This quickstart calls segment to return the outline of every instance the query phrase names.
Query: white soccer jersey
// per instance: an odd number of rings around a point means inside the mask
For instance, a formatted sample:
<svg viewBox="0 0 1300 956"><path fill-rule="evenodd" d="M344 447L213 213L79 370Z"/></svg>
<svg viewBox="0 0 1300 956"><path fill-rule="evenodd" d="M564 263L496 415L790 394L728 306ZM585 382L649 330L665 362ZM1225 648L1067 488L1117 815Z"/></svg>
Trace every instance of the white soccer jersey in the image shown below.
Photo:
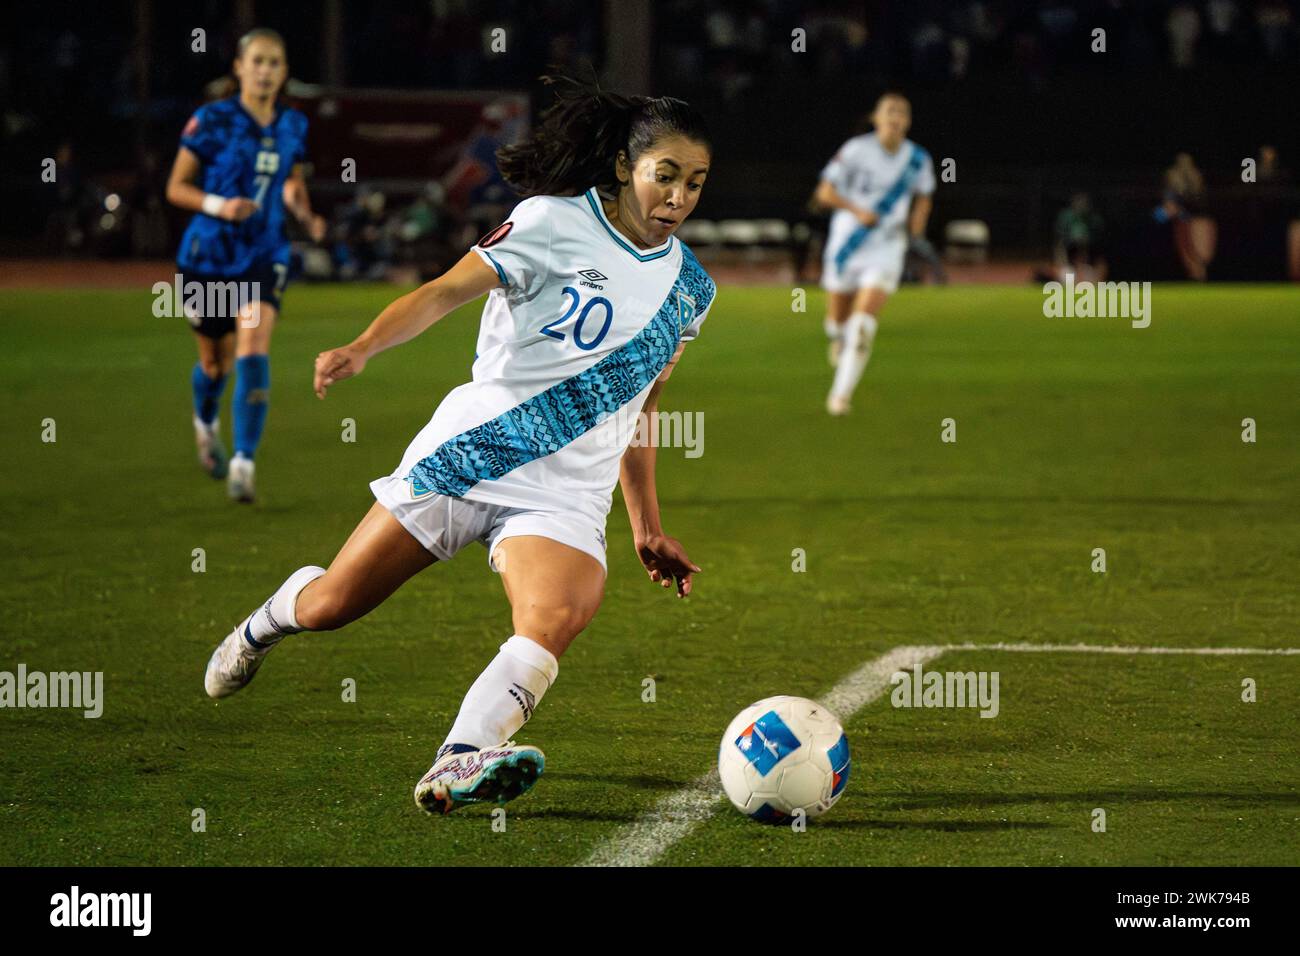
<svg viewBox="0 0 1300 956"><path fill-rule="evenodd" d="M635 431L637 417L651 387L682 342L695 338L713 302L716 286L687 247L674 237L654 249L637 249L610 225L595 189L576 197L533 197L518 204L507 220L472 248L501 277L501 286L490 293L482 315L471 381L448 392L429 423L412 442L391 479L405 482L409 500L440 494L518 508L575 512L603 527L620 473L620 460Z"/></svg>
<svg viewBox="0 0 1300 956"><path fill-rule="evenodd" d="M874 132L848 139L822 171L821 179L828 181L840 195L859 208L873 210L879 215L879 222L868 230L849 210L837 209L832 216L826 251L826 265L842 267L853 255L869 255L875 250L901 256L907 241L907 223L912 196L933 194L935 181L931 158L924 149L906 138L894 153L884 150Z"/></svg>

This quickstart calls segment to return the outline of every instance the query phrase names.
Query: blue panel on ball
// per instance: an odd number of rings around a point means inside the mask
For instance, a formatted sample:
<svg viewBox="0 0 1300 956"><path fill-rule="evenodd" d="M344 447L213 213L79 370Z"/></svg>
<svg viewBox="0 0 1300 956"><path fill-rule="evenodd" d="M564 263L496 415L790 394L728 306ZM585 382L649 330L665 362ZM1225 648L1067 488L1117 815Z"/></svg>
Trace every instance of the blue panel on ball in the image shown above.
<svg viewBox="0 0 1300 956"><path fill-rule="evenodd" d="M800 742L774 710L766 713L744 729L734 743L744 756L762 776L766 776L783 758L801 746Z"/></svg>
<svg viewBox="0 0 1300 956"><path fill-rule="evenodd" d="M850 758L848 741L846 736L842 734L838 741L828 752L828 757L834 776L834 781L831 796L837 796L846 784L849 777L850 767Z"/></svg>
<svg viewBox="0 0 1300 956"><path fill-rule="evenodd" d="M751 818L759 822L766 823L779 823L786 819L786 814L774 808L769 803L764 803L759 809L750 814Z"/></svg>

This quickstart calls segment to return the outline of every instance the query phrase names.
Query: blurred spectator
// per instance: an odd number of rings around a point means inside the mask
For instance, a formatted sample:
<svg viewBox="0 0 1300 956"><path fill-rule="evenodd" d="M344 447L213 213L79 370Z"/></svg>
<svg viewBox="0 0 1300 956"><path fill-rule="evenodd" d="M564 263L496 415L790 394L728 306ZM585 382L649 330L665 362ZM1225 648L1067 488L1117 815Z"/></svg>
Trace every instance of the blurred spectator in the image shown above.
<svg viewBox="0 0 1300 956"><path fill-rule="evenodd" d="M525 118L511 100L499 100L483 108L478 127L471 135L453 167L444 176L442 182L447 208L463 228L469 244L502 220L517 198L501 176L496 163L496 151L503 146L517 141L521 134Z"/></svg>
<svg viewBox="0 0 1300 956"><path fill-rule="evenodd" d="M1223 62L1235 62L1239 57L1239 44L1237 40L1241 12L1237 0L1209 0L1206 4L1206 21L1208 28L1208 50L1211 56Z"/></svg>
<svg viewBox="0 0 1300 956"><path fill-rule="evenodd" d="M1188 69L1194 65L1196 49L1201 29L1200 15L1196 8L1187 2L1179 2L1171 8L1166 21L1166 28L1169 38L1170 56L1172 64L1179 69Z"/></svg>
<svg viewBox="0 0 1300 956"><path fill-rule="evenodd" d="M424 192L413 201L403 215L399 233L401 239L404 243L413 244L434 238L441 232L444 224L443 208L444 191L440 183L429 183Z"/></svg>
<svg viewBox="0 0 1300 956"><path fill-rule="evenodd" d="M1103 248L1104 225L1101 218L1092 207L1090 197L1081 191L1073 196L1069 205L1058 214L1055 225L1055 241L1056 263L1060 272L1072 271L1078 280L1105 281L1106 267Z"/></svg>
<svg viewBox="0 0 1300 956"><path fill-rule="evenodd" d="M1300 281L1300 206L1293 197L1285 200L1281 191L1295 185L1290 171L1281 165L1279 153L1274 146L1266 144L1260 147L1256 183L1268 188L1260 198L1251 204L1253 213L1253 227L1263 239L1263 247L1258 254L1267 260L1273 253L1273 245L1280 240L1284 249L1286 275L1292 281Z"/></svg>
<svg viewBox="0 0 1300 956"><path fill-rule="evenodd" d="M352 202L339 207L337 221L333 230L334 240L332 252L339 279L383 279L392 261L394 248L393 233L397 230L385 221L386 195L369 186L361 186Z"/></svg>
<svg viewBox="0 0 1300 956"><path fill-rule="evenodd" d="M1292 14L1287 5L1281 0L1264 0L1256 6L1255 20L1265 58L1272 62L1281 62L1288 57L1292 27Z"/></svg>
<svg viewBox="0 0 1300 956"><path fill-rule="evenodd" d="M1280 166L1277 148L1270 145L1261 145L1259 152L1259 157L1256 174L1256 181L1261 184L1274 185L1289 185L1290 175Z"/></svg>
<svg viewBox="0 0 1300 956"><path fill-rule="evenodd" d="M939 23L932 19L924 22L913 32L911 39L913 71L917 76L942 76L948 73L948 59L949 53L947 37Z"/></svg>
<svg viewBox="0 0 1300 956"><path fill-rule="evenodd" d="M1186 275L1196 281L1204 281L1217 244L1217 230L1214 220L1206 215L1206 190L1204 178L1190 154L1178 153L1173 166L1166 170L1161 204L1156 211L1156 221L1170 225L1175 247Z"/></svg>

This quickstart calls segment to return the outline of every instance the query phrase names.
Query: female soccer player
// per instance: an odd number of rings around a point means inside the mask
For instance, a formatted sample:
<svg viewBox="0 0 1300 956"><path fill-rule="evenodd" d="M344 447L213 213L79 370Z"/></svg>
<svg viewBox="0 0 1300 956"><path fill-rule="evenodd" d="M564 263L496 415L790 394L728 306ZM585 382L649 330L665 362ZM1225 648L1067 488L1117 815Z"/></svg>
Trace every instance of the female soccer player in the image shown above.
<svg viewBox="0 0 1300 956"><path fill-rule="evenodd" d="M831 339L831 362L836 371L826 408L834 416L850 412L850 400L869 359L881 309L897 288L910 241L924 250L927 245L924 235L935 186L932 160L926 151L905 137L911 122L911 103L901 94L890 92L880 97L871 116L875 132L848 139L823 170L815 195L817 202L834 210L823 259L822 283L828 294L827 336Z"/></svg>
<svg viewBox="0 0 1300 956"><path fill-rule="evenodd" d="M512 608L513 633L469 690L431 768L414 788L417 805L445 814L467 802L510 800L529 788L545 765L540 750L508 741L530 716L557 676L557 660L593 617L602 599L606 570L604 527L614 485L621 480L636 551L651 580L686 597L699 568L662 528L654 479L655 448L629 445L639 412L656 415L659 393L688 341L696 337L714 299L715 284L674 233L696 207L711 158L710 141L699 113L679 99L618 96L561 78L557 98L530 140L498 151L501 172L525 199L442 277L393 302L354 342L318 355L314 385L320 398L334 383L359 374L374 355L417 336L461 305L486 294L471 381L449 392L392 473L370 483L377 500L328 568L300 568L218 646L207 667L206 693L223 698L246 685L274 645L289 633L339 629L377 606L414 574L477 540L488 547L489 568L500 573Z"/></svg>
<svg viewBox="0 0 1300 956"><path fill-rule="evenodd" d="M279 104L276 97L288 74L284 40L274 30L258 28L240 38L234 67L240 94L202 106L185 125L165 195L173 204L196 212L182 238L176 263L186 286L196 282L205 292L201 306L186 293L186 309L198 344L199 360L192 372L195 435L201 466L215 478L227 477L226 454L219 437L218 405L232 366L236 375L233 403L234 459L229 463L228 490L231 497L245 503L254 501L254 458L267 416L270 380L268 350L288 274L289 246L283 227L286 207L317 242L325 235L325 221L312 213L302 167L308 121L302 113Z"/></svg>

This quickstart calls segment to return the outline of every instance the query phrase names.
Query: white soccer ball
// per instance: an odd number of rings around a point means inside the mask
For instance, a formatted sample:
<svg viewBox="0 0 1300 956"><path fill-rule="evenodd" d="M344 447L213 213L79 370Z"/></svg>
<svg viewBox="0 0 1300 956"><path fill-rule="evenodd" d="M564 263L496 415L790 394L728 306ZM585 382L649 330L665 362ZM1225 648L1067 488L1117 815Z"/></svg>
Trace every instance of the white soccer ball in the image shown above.
<svg viewBox="0 0 1300 956"><path fill-rule="evenodd" d="M831 711L811 699L791 696L777 696L762 700L741 711L731 722L722 739L719 755L719 772L725 793L738 810L761 822L781 822L801 809L808 818L825 813L841 796L849 775L850 759L848 743L838 719Z"/></svg>

